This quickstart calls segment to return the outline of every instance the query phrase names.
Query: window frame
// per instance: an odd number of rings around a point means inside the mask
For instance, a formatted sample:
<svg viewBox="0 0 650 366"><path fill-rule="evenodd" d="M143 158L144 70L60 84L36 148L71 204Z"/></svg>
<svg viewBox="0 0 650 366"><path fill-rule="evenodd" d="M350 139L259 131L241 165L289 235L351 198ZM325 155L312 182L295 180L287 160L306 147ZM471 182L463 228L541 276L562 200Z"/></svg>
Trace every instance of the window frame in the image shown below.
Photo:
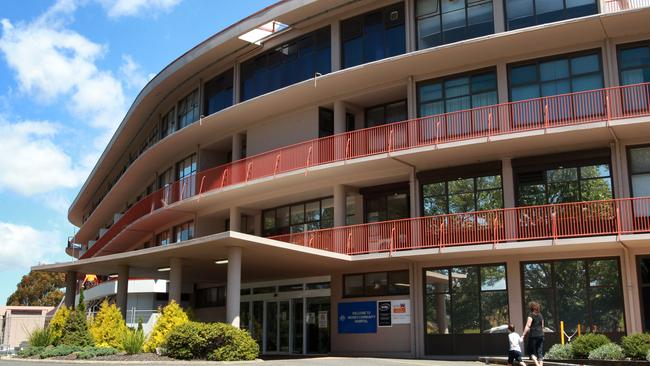
<svg viewBox="0 0 650 366"><path fill-rule="evenodd" d="M403 121L408 120L408 104L407 99L402 99L375 105L364 108L364 128L370 128L382 126L393 123L397 123ZM386 121L387 107L394 105L396 105L404 103L404 119L399 121L389 122ZM381 108L383 116L383 121L381 124L377 124L373 126L368 126L368 114L370 110L378 109Z"/></svg>
<svg viewBox="0 0 650 366"><path fill-rule="evenodd" d="M301 205L303 206L303 221L302 226L318 222L319 229L326 229L331 227L323 227L323 201L329 200L333 200L333 196L327 196L315 199L296 202L289 204L278 206L262 210L262 227L261 229L262 237L266 237L278 235L291 234L291 227L298 224L291 224L291 207ZM307 216L306 211L307 204L319 202L319 221L306 221ZM277 210L286 208L289 210L289 219L288 226L277 226L278 217ZM270 230L270 231L265 228L265 222L264 220L266 213L273 211L274 229ZM285 234L285 229L288 229ZM333 228L333 219L332 221L332 226Z"/></svg>
<svg viewBox="0 0 650 366"><path fill-rule="evenodd" d="M589 15L582 15L574 17L566 17L567 8L566 4L566 0L563 3L563 17L562 19L539 23L537 19L538 15L536 8L536 0L531 0L532 2L533 16L535 20L533 24L515 28L509 28L508 7L508 0L504 0L502 6L503 6L504 22L504 27L505 31L510 31L527 28L540 25L553 23L561 21L583 17ZM596 11L591 15L599 14L600 8L598 1L594 1L596 7Z"/></svg>
<svg viewBox="0 0 650 366"><path fill-rule="evenodd" d="M198 289L196 289L195 294L195 308L199 309L199 308L222 307L226 305L226 286L214 286ZM208 298L209 292L212 290L216 290L217 294L217 301L214 303L210 302Z"/></svg>
<svg viewBox="0 0 650 366"><path fill-rule="evenodd" d="M199 120L200 116L200 107L199 92L198 88L192 91L185 96L177 102L176 115L176 125L178 130L179 130L188 126ZM188 120L189 117L192 120Z"/></svg>
<svg viewBox="0 0 650 366"><path fill-rule="evenodd" d="M637 149L650 148L650 144L641 144L637 145L626 145L626 149L627 171L628 185L630 197L634 198L635 196L633 188L633 184L632 177L633 175L650 174L650 170L646 172L638 173L633 173L632 170L632 155L631 157L632 150Z"/></svg>
<svg viewBox="0 0 650 366"><path fill-rule="evenodd" d="M410 296L411 292L411 281L409 269L397 269L399 270L377 271L342 274L341 281L342 285L341 289L342 299L357 298L380 297ZM386 274L386 289L385 293L377 294L367 294L366 289L367 285L366 280L366 276L372 274ZM390 293L391 281L391 273L399 273L406 273L409 280L408 293ZM363 294L359 295L348 295L345 291L346 278L355 276L362 276L362 284Z"/></svg>
<svg viewBox="0 0 650 366"><path fill-rule="evenodd" d="M190 220L173 226L172 233L172 243L179 243L185 241L191 240L195 238L195 225L194 220ZM182 238L184 232L187 232L187 239Z"/></svg>
<svg viewBox="0 0 650 366"><path fill-rule="evenodd" d="M216 113L233 105L234 97L234 68L231 68L217 75L203 84L203 108L202 115L207 116ZM209 92L212 86L213 87L213 91L218 90L218 92L212 94L212 97L225 92L230 92L230 101L228 105L211 112L210 109L210 96Z"/></svg>
<svg viewBox="0 0 650 366"><path fill-rule="evenodd" d="M598 257L574 258L546 259L523 261L519 261L521 298L523 321L525 322L528 313L527 304L525 300L526 290L550 289L552 291L553 305L553 320L555 328L559 328L559 323L558 308L556 299L557 292L555 263L562 262L570 262L583 261L585 265L585 292L587 315L590 324L584 330L590 329L593 325L593 316L591 296L591 288L612 287L610 286L590 286L589 263L601 260L615 260L618 270L618 278L617 285L620 290L620 301L624 324L627 317L625 305L625 299L622 274L621 256L600 256ZM524 266L528 264L538 264L541 263L549 263L551 266L551 287L539 287L527 289L525 286ZM625 333L628 331L626 323L625 330L621 333ZM606 333L620 333L618 332L603 332ZM599 333L604 333L600 330Z"/></svg>
<svg viewBox="0 0 650 366"><path fill-rule="evenodd" d="M402 194L406 194L407 200L406 199L408 213L406 218L410 218L410 211L411 207L410 198L410 189L407 182L400 182L402 183L397 183L378 186L365 188L360 190L360 193L363 197L363 222L368 224L368 201L372 199L380 198L384 201L383 209L384 207L386 213L388 213L388 206L387 199L389 195Z"/></svg>

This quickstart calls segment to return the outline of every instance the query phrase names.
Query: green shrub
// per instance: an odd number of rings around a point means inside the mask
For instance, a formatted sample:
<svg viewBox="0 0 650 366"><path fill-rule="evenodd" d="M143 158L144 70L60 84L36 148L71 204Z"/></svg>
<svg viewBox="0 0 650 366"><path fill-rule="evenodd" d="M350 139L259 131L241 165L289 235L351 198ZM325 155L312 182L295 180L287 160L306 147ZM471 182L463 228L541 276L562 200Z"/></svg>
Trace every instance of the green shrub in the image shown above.
<svg viewBox="0 0 650 366"><path fill-rule="evenodd" d="M145 352L156 352L156 349L164 344L168 335L174 327L188 322L189 320L186 313L183 310L177 303L172 300L170 303L159 311L160 314L152 331L144 345L143 348Z"/></svg>
<svg viewBox="0 0 650 366"><path fill-rule="evenodd" d="M650 351L648 351L648 353L646 355L646 360L649 361L650 361Z"/></svg>
<svg viewBox="0 0 650 366"><path fill-rule="evenodd" d="M570 343L564 345L560 344L554 344L545 355L545 359L556 360L566 360L573 359L573 351L572 347Z"/></svg>
<svg viewBox="0 0 650 366"><path fill-rule="evenodd" d="M255 360L259 354L259 346L255 340L250 335L247 331L234 327L228 324L220 324L224 329L224 336L222 345L219 347L212 353L208 355L208 360L221 361Z"/></svg>
<svg viewBox="0 0 650 366"><path fill-rule="evenodd" d="M650 350L650 334L645 333L641 333L622 337L621 341L621 345L624 353L627 357L634 359L644 359Z"/></svg>
<svg viewBox="0 0 650 366"><path fill-rule="evenodd" d="M17 354L17 356L21 358L26 358L38 355L46 348L44 347L30 346L20 350Z"/></svg>
<svg viewBox="0 0 650 366"><path fill-rule="evenodd" d="M71 311L63 304L56 312L52 319L50 321L48 327L51 331L54 339L53 344L57 345L60 339L61 339L62 335L63 328L66 322L70 315Z"/></svg>
<svg viewBox="0 0 650 366"><path fill-rule="evenodd" d="M589 353L588 360L623 360L625 357L623 350L620 346L614 343L609 343L601 346L593 350Z"/></svg>
<svg viewBox="0 0 650 366"><path fill-rule="evenodd" d="M143 330L140 324L136 330L131 329L127 329L123 336L122 347L128 355L141 353L145 342L145 338Z"/></svg>
<svg viewBox="0 0 650 366"><path fill-rule="evenodd" d="M82 349L83 348L78 346L64 345L57 345L59 346L45 348L42 352L39 353L39 357L42 359L54 357L60 357L69 355Z"/></svg>
<svg viewBox="0 0 650 366"><path fill-rule="evenodd" d="M585 359L589 357L590 352L606 344L612 343L604 334L587 333L578 337L573 341L571 343L573 351L574 357L580 359Z"/></svg>
<svg viewBox="0 0 650 366"><path fill-rule="evenodd" d="M59 341L59 345L63 345L83 347L93 345L93 340L88 330L85 312L81 312L78 308L77 310L72 311L65 323L62 332L62 336Z"/></svg>
<svg viewBox="0 0 650 366"><path fill-rule="evenodd" d="M253 360L259 355L259 348L257 344L250 336L247 332L226 324L220 323L208 323L188 322L174 328L168 335L165 347L168 356L179 359L204 359L224 361Z"/></svg>
<svg viewBox="0 0 650 366"><path fill-rule="evenodd" d="M89 346L84 348L77 352L77 359L90 359L98 357L103 356L113 355L118 353L117 349L109 347L97 347Z"/></svg>
<svg viewBox="0 0 650 366"><path fill-rule="evenodd" d="M32 331L29 335L28 342L30 346L35 347L46 347L54 344L55 340L55 337L53 333L50 328L46 327L42 329L36 329Z"/></svg>
<svg viewBox="0 0 650 366"><path fill-rule="evenodd" d="M89 325L89 331L93 339L96 346L105 348L108 347L115 348L119 350L123 350L123 337L127 329L126 324L119 309L117 308L115 304L110 304L105 299L102 303L99 311Z"/></svg>

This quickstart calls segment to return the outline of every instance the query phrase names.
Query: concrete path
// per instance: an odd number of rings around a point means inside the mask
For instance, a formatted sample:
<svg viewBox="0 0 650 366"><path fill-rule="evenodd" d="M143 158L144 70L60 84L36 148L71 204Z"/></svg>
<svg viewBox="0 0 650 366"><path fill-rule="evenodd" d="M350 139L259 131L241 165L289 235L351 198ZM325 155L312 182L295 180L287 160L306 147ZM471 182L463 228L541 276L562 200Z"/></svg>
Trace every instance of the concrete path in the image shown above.
<svg viewBox="0 0 650 366"><path fill-rule="evenodd" d="M318 358L256 361L248 362L227 362L229 363L195 361L191 362L176 361L172 362L150 362L128 363L128 365L169 366L202 365L239 365L262 366L332 366L336 365L353 366L480 366L485 364L479 362L457 361L441 361L398 359L364 358L332 357L320 357ZM80 361L58 361L36 360L6 360L0 360L0 366L63 366L70 365L79 366L84 365L89 366L112 365L126 364L122 362Z"/></svg>

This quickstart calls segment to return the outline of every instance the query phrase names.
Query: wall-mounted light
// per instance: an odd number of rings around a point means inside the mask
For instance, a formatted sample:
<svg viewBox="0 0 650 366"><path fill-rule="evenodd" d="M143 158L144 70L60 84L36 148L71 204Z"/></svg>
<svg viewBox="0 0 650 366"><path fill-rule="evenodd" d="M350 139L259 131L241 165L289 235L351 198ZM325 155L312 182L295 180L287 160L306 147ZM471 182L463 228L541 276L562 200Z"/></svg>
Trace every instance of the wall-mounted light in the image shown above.
<svg viewBox="0 0 650 366"><path fill-rule="evenodd" d="M228 263L228 259L219 259L221 260L216 260L214 263L218 265L226 264Z"/></svg>
<svg viewBox="0 0 650 366"><path fill-rule="evenodd" d="M167 272L171 270L171 268L169 267L163 267L156 269L160 272Z"/></svg>

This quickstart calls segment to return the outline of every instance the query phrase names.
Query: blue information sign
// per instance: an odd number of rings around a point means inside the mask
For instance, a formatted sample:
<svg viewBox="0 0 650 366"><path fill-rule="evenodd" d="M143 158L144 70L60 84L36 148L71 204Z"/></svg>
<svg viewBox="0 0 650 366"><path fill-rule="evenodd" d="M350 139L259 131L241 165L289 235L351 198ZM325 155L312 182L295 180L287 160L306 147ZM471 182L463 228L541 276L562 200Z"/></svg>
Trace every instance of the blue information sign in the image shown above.
<svg viewBox="0 0 650 366"><path fill-rule="evenodd" d="M338 333L376 333L377 329L377 303L374 301L368 301L364 302L354 302L338 303Z"/></svg>

